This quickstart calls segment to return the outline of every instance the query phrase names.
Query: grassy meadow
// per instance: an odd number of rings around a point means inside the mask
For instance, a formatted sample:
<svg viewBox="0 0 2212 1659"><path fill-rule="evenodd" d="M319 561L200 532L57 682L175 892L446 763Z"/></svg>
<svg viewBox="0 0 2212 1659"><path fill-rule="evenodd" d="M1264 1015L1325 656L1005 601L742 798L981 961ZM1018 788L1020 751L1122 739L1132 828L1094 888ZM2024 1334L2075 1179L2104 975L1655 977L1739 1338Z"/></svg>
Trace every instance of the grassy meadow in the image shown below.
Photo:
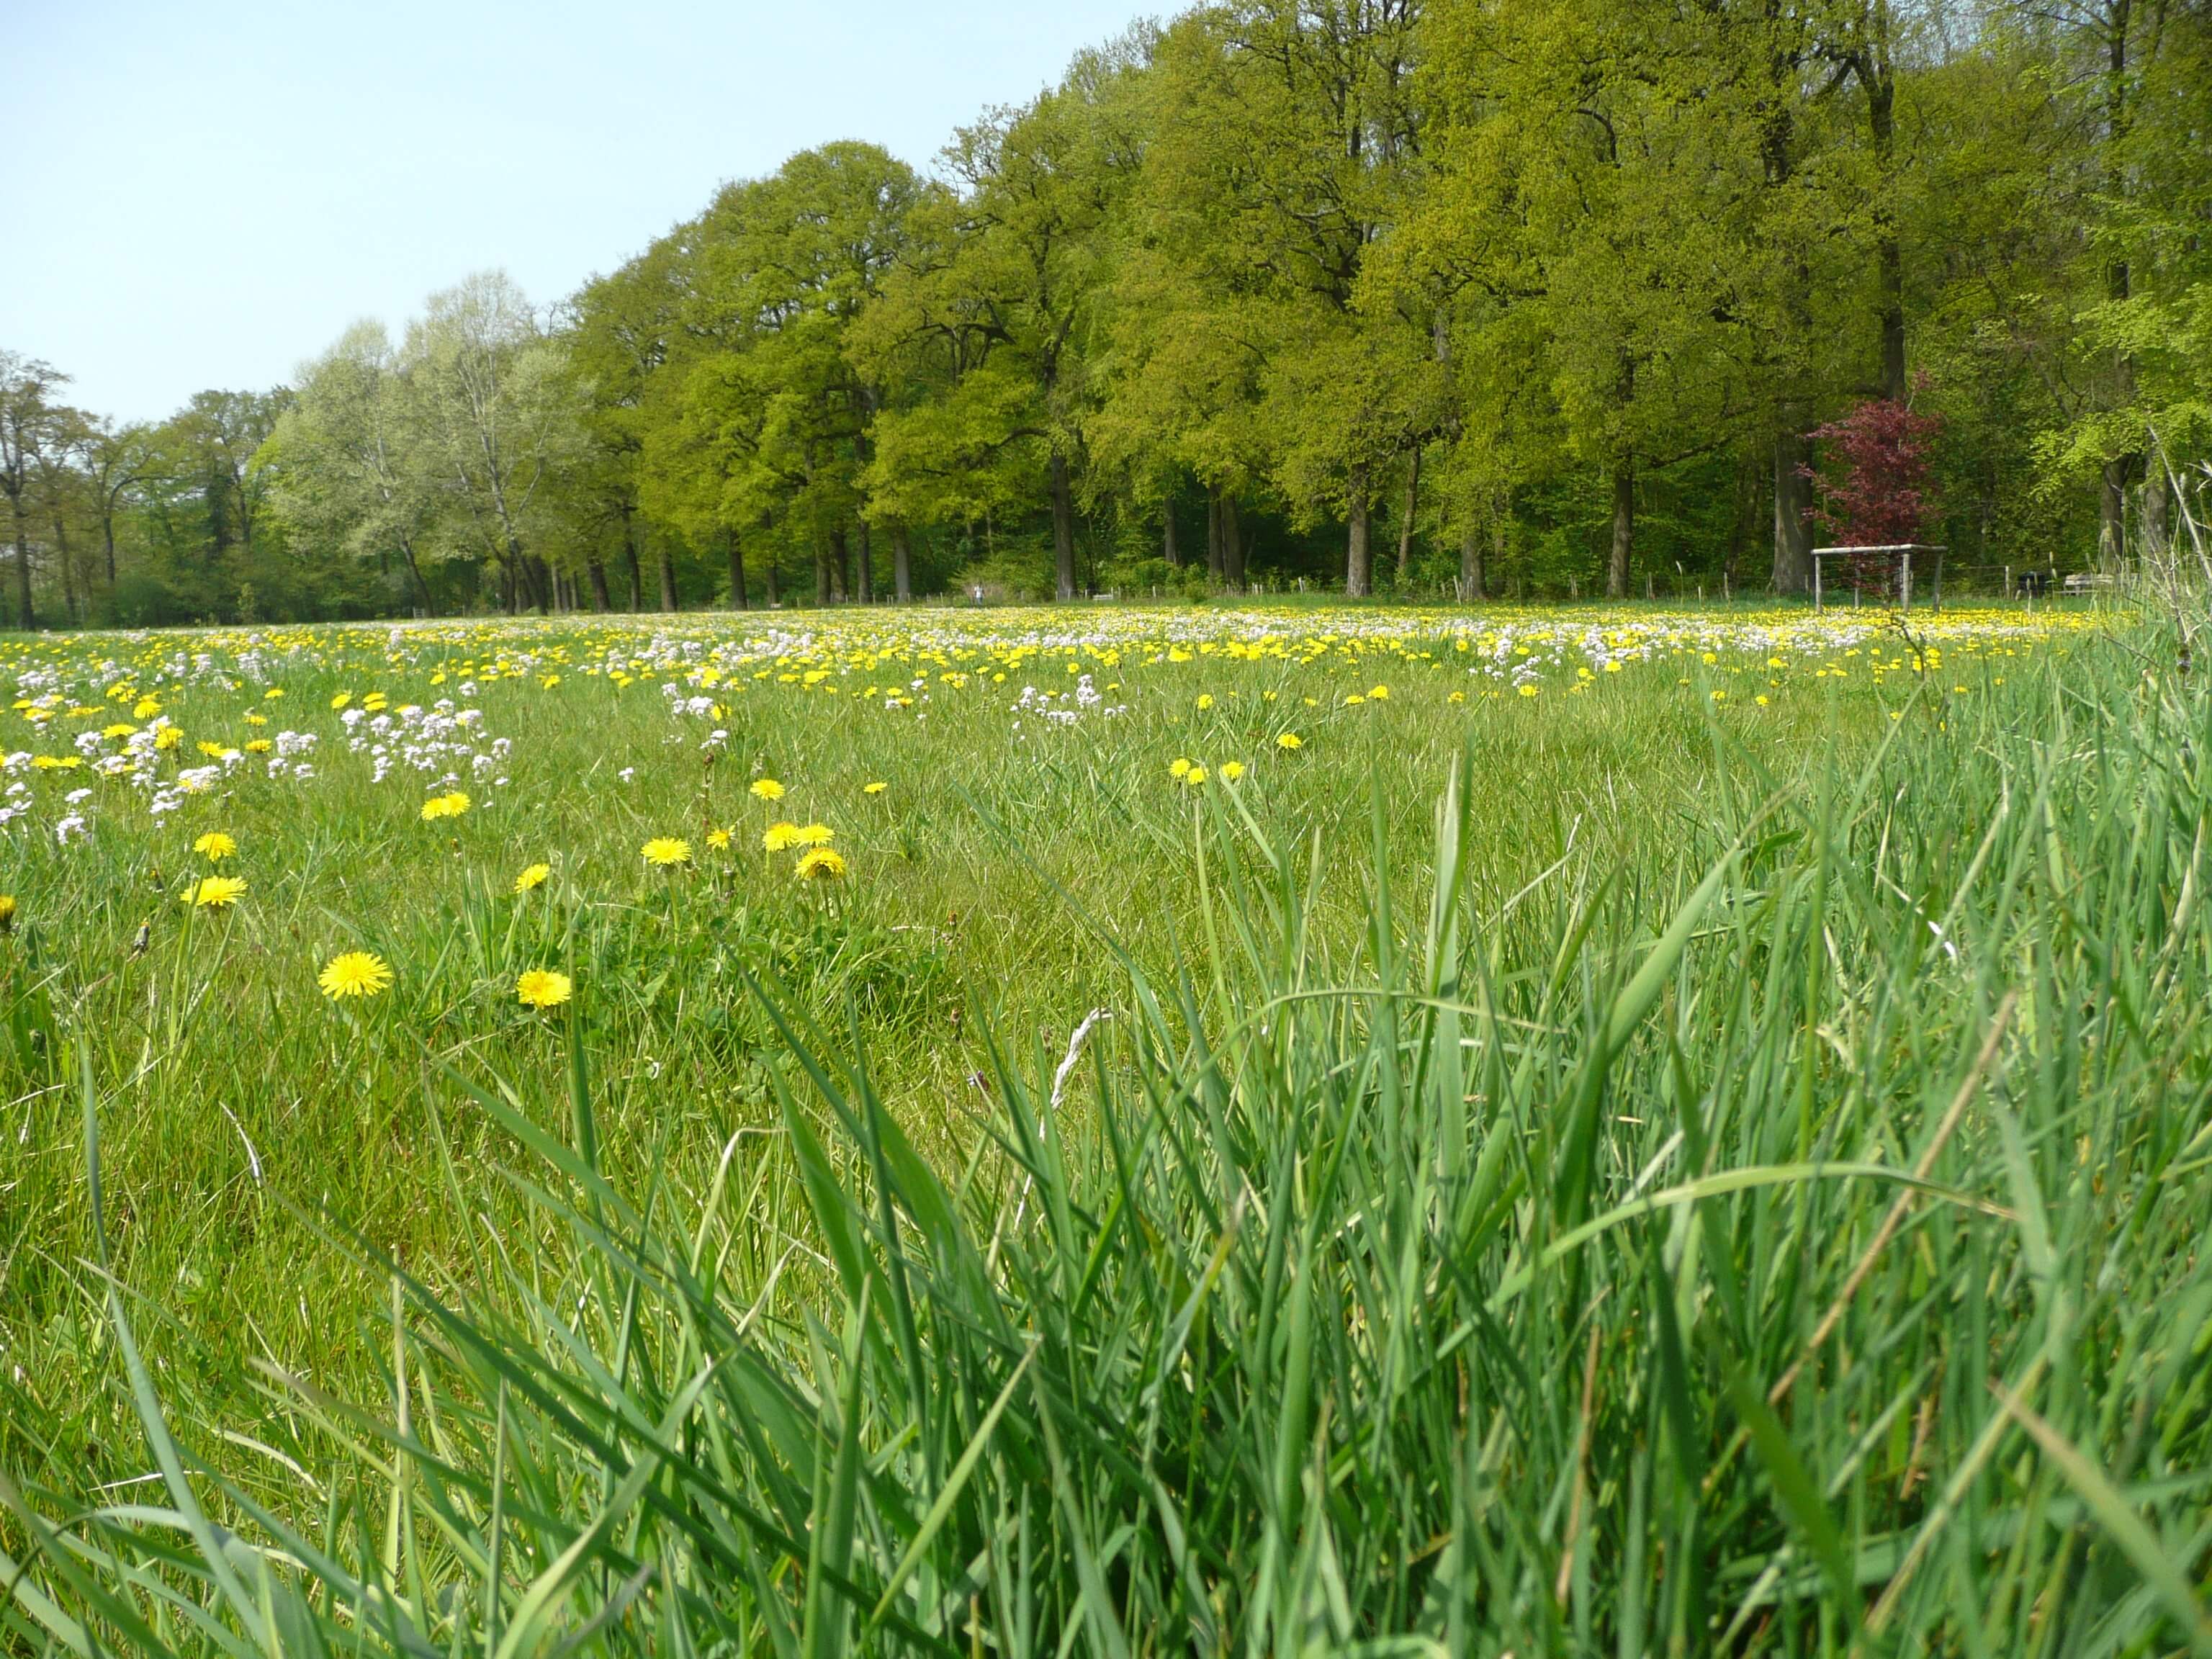
<svg viewBox="0 0 2212 1659"><path fill-rule="evenodd" d="M2068 609L1955 611L1899 625L1871 611L1096 607L436 623L10 639L0 836L0 1651L274 1653L2212 1653L2212 1272L2201 1247L2212 1218L2212 703L2164 624Z"/></svg>

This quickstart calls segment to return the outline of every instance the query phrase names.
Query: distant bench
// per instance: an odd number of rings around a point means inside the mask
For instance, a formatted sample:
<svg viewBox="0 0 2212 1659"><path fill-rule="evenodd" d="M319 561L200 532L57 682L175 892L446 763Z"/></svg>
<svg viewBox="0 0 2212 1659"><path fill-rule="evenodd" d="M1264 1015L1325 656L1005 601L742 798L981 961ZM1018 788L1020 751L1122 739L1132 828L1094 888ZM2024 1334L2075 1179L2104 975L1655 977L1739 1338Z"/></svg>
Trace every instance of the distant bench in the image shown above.
<svg viewBox="0 0 2212 1659"><path fill-rule="evenodd" d="M2078 595L2090 592L2112 590L2117 585L2114 577L2107 574L2088 573L2069 574L2063 580L2063 591L2069 595Z"/></svg>

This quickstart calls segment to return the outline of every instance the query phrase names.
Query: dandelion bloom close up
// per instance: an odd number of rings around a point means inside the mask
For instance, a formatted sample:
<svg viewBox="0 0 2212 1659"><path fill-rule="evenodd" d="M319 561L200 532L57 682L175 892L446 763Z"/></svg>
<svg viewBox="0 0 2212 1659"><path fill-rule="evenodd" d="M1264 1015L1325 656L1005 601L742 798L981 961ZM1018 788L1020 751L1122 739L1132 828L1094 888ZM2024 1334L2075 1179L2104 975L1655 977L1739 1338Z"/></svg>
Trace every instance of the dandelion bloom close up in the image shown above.
<svg viewBox="0 0 2212 1659"><path fill-rule="evenodd" d="M247 890L247 884L243 879L223 877L210 877L193 883L185 890L183 902L196 908L224 908L234 903Z"/></svg>
<svg viewBox="0 0 2212 1659"><path fill-rule="evenodd" d="M796 874L801 881L813 882L842 878L848 873L848 866L844 858L832 848L818 846L808 851L797 863Z"/></svg>
<svg viewBox="0 0 2212 1659"><path fill-rule="evenodd" d="M872 796L882 793L887 789L887 784L883 781L871 781L864 786L863 793Z"/></svg>
<svg viewBox="0 0 2212 1659"><path fill-rule="evenodd" d="M1297 750L1303 746L1303 740L1296 732L1286 732L1280 734L1275 741L1278 749L1287 751Z"/></svg>
<svg viewBox="0 0 2212 1659"><path fill-rule="evenodd" d="M470 798L465 792L454 791L430 799L422 805L420 815L422 821L428 822L461 816L468 811L471 804Z"/></svg>
<svg viewBox="0 0 2212 1659"><path fill-rule="evenodd" d="M553 970L532 969L520 975L516 988L518 1000L525 1006L541 1010L557 1006L568 1001L573 993L572 981L564 974Z"/></svg>
<svg viewBox="0 0 2212 1659"><path fill-rule="evenodd" d="M212 861L218 861L235 854L238 848L234 840L228 833L212 831L198 836L192 844L192 850Z"/></svg>
<svg viewBox="0 0 2212 1659"><path fill-rule="evenodd" d="M1232 760L1222 763L1218 769L1220 776L1226 781L1236 781L1243 776L1246 769L1242 762Z"/></svg>
<svg viewBox="0 0 2212 1659"><path fill-rule="evenodd" d="M796 844L810 847L824 847L835 838L835 832L829 825L816 822L800 827L796 832Z"/></svg>
<svg viewBox="0 0 2212 1659"><path fill-rule="evenodd" d="M517 894L526 893L544 885L550 876L550 872L549 864L538 862L527 866L517 875L513 884L513 891Z"/></svg>
<svg viewBox="0 0 2212 1659"><path fill-rule="evenodd" d="M12 931L18 908L17 901L13 895L0 895L0 934Z"/></svg>
<svg viewBox="0 0 2212 1659"><path fill-rule="evenodd" d="M788 822L780 822L769 826L763 834L763 846L765 852L773 853L787 850L801 844L799 826Z"/></svg>
<svg viewBox="0 0 2212 1659"><path fill-rule="evenodd" d="M662 836L649 839L641 848L641 856L646 862L658 867L671 867L690 863L691 857L691 849L688 841L679 838Z"/></svg>
<svg viewBox="0 0 2212 1659"><path fill-rule="evenodd" d="M317 982L325 995L333 1000L353 997L373 997L389 988L394 980L391 969L380 957L371 952L356 951L337 954L322 969Z"/></svg>
<svg viewBox="0 0 2212 1659"><path fill-rule="evenodd" d="M773 801L781 799L785 793L784 787L776 780L770 778L762 778L753 781L750 787L750 793L757 799L766 801Z"/></svg>

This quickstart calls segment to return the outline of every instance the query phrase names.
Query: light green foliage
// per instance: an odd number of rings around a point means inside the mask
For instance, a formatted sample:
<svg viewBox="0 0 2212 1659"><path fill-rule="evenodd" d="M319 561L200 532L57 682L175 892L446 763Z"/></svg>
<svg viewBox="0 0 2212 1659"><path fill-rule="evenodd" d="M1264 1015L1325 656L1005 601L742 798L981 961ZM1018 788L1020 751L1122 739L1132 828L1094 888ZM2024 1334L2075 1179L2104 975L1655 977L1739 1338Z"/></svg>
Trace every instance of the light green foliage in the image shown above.
<svg viewBox="0 0 2212 1659"><path fill-rule="evenodd" d="M1056 592L1063 600L1076 594L1073 482L1091 397L1086 367L1095 300L1110 270L1109 224L1138 147L1127 85L1135 70L1113 54L1086 55L1062 86L1019 110L1002 110L961 132L944 156L959 193L934 197L915 223L914 253L894 267L880 306L856 333L854 354L873 380L917 382L924 395L892 401L875 426L876 453L866 480L883 517L915 520L975 517L1042 500L1051 520Z"/></svg>
<svg viewBox="0 0 2212 1659"><path fill-rule="evenodd" d="M276 510L287 522L305 532L340 541L359 556L388 562L395 553L403 561L419 601L428 610L430 592L421 568L423 558L458 550L436 533L441 478L416 427L406 373L380 324L364 323L349 331L326 355L303 368L292 406L282 415L259 459Z"/></svg>

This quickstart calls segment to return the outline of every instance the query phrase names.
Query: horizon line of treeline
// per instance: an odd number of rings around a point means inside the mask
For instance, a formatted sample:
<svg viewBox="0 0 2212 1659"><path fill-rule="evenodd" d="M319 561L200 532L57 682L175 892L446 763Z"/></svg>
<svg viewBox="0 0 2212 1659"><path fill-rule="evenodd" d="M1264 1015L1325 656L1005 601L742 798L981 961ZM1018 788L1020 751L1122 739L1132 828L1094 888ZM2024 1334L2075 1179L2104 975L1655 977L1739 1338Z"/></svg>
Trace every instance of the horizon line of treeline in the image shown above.
<svg viewBox="0 0 2212 1659"><path fill-rule="evenodd" d="M276 389L204 392L167 422L125 426L70 406L62 368L0 350L0 479L12 533L5 620L18 627L903 599L930 592L1195 594L1267 587L1464 599L1806 590L1824 426L1871 398L1908 400L1937 422L1924 526L1961 586L1993 569L2084 568L2166 536L2174 493L2212 451L2212 9L2174 0L1245 0L1202 6L1079 55L1057 87L958 131L930 176L860 141L798 153L770 177L738 181L625 264L544 307L491 272L436 295L399 331L361 322Z"/></svg>

